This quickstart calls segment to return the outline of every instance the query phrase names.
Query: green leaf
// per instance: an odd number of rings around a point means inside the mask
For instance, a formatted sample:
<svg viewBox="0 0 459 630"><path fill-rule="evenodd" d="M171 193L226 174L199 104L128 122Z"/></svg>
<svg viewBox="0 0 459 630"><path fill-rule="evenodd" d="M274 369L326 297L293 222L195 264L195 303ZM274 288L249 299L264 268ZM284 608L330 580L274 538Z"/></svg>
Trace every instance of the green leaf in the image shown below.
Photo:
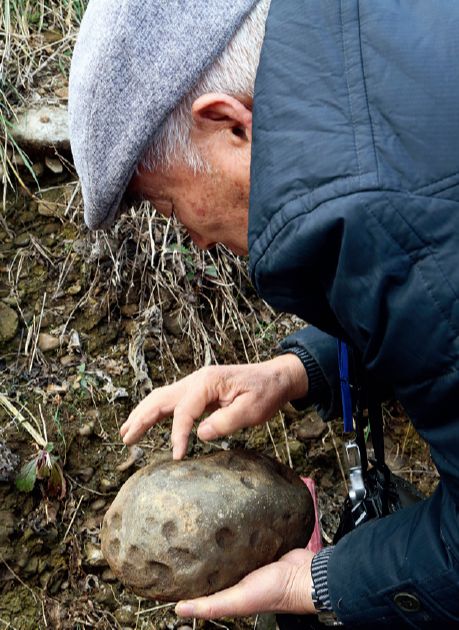
<svg viewBox="0 0 459 630"><path fill-rule="evenodd" d="M213 265L207 265L204 270L204 275L210 278L218 278L218 272L215 266Z"/></svg>
<svg viewBox="0 0 459 630"><path fill-rule="evenodd" d="M30 461L23 465L16 478L15 482L18 490L24 492L28 492L32 491L36 481L37 475L36 457L34 459Z"/></svg>

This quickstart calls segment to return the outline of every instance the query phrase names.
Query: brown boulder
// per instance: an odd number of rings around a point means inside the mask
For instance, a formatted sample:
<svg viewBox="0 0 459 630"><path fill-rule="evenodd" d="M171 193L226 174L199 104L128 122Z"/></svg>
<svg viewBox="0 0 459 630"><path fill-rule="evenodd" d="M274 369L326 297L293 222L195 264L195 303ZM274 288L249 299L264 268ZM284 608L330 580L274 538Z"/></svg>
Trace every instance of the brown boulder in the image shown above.
<svg viewBox="0 0 459 630"><path fill-rule="evenodd" d="M125 483L105 516L102 531L102 551L115 575L138 594L146 598L169 601L200 596L220 590L236 583L250 572L277 559L291 549L307 546L314 524L314 510L311 496L305 485L290 469L267 457L251 451L223 451L202 458L177 462L170 460L157 465L152 464L137 472Z"/></svg>

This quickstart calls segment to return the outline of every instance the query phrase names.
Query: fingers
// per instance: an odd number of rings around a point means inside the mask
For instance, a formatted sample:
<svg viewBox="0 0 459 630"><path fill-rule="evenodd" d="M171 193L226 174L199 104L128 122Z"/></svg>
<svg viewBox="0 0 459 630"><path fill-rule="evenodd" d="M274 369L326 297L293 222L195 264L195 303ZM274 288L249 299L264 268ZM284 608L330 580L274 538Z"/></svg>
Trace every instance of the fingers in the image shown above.
<svg viewBox="0 0 459 630"><path fill-rule="evenodd" d="M246 616L264 612L285 612L303 614L310 614L316 611L310 595L311 587L310 565L314 554L306 550L300 549L295 549L283 556L280 560L260 568L246 576L243 580L236 585L207 597L203 597L188 601L179 602L175 609L176 614L183 617L191 617L209 619L224 617Z"/></svg>
<svg viewBox="0 0 459 630"><path fill-rule="evenodd" d="M279 568L274 565L278 563L273 563L255 571L234 586L209 596L189 601L179 602L174 610L179 616L209 619L230 616L245 616L275 610L280 600L279 583L284 584L284 579L279 580Z"/></svg>
<svg viewBox="0 0 459 630"><path fill-rule="evenodd" d="M229 406L221 408L214 412L199 425L197 433L199 438L205 441L232 434L239 429L261 423L267 419L264 414L260 415L257 411L258 407L256 406L252 395L245 393L236 398Z"/></svg>
<svg viewBox="0 0 459 630"><path fill-rule="evenodd" d="M155 391L148 395L131 413L127 420L120 428L120 433L126 445L131 445L136 443L143 435L147 430L157 422L171 414L174 407L174 400L177 394L173 392L176 384L155 390Z"/></svg>

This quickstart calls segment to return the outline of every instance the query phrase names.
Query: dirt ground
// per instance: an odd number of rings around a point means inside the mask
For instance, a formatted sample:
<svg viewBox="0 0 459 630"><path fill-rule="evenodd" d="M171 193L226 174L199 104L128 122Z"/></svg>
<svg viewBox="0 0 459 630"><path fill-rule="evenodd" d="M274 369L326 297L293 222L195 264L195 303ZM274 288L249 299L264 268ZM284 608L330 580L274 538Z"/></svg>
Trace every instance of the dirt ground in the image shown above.
<svg viewBox="0 0 459 630"><path fill-rule="evenodd" d="M278 339L295 328L300 322L275 313L257 299L248 283L242 262L221 252L197 253L176 226L154 217L146 207L134 218L127 216L107 237L90 235L83 226L78 192L71 171L42 180L42 194L9 196L1 209L0 240L0 302L18 315L15 336L0 346L0 392L20 415L0 407L0 442L21 458L14 473L44 450L24 427L21 417L30 423L43 443L51 443L66 484L49 487L46 479L37 479L30 493L18 490L13 477L0 483L0 627L21 630L87 628L242 628L269 627L268 620L254 618L213 622L185 622L174 617L173 606L142 600L125 589L112 574L100 552L99 532L103 515L125 479L161 452L170 453L170 421L154 427L140 444L140 450L129 453L121 441L117 430L137 401L152 388L169 382L208 362L254 361L270 356ZM324 541L331 542L345 490L341 465L341 425L338 421L322 427L314 413L298 413L289 407L267 426L245 431L211 444L200 443L193 434L188 456L196 456L220 448L249 447L275 457L317 481ZM386 446L392 468L429 494L438 479L427 449L395 403L385 407Z"/></svg>

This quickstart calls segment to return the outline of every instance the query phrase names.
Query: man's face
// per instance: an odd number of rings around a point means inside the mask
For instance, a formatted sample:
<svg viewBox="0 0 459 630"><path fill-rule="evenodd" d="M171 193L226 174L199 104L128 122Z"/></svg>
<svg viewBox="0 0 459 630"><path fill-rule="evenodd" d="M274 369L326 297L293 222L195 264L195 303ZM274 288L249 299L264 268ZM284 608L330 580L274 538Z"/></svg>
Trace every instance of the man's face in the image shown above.
<svg viewBox="0 0 459 630"><path fill-rule="evenodd" d="M236 254L245 256L248 252L247 236L248 228L248 180L246 187L242 182L234 181L231 172L194 173L184 165L169 167L166 171L150 172L142 169L132 178L129 189L134 195L150 201L157 211L167 218L174 214L178 221L185 227L194 243L201 249L208 249L221 242Z"/></svg>
<svg viewBox="0 0 459 630"><path fill-rule="evenodd" d="M140 168L130 182L129 192L134 195L149 200L160 213L167 217L173 214L186 229L197 246L206 250L220 242L239 255L246 255L248 251L248 216L250 181L251 132L251 109L239 100L223 95L208 94L197 99L193 105L193 115L195 123L191 138L203 159L209 166L209 172L195 173L183 163L153 172Z"/></svg>

